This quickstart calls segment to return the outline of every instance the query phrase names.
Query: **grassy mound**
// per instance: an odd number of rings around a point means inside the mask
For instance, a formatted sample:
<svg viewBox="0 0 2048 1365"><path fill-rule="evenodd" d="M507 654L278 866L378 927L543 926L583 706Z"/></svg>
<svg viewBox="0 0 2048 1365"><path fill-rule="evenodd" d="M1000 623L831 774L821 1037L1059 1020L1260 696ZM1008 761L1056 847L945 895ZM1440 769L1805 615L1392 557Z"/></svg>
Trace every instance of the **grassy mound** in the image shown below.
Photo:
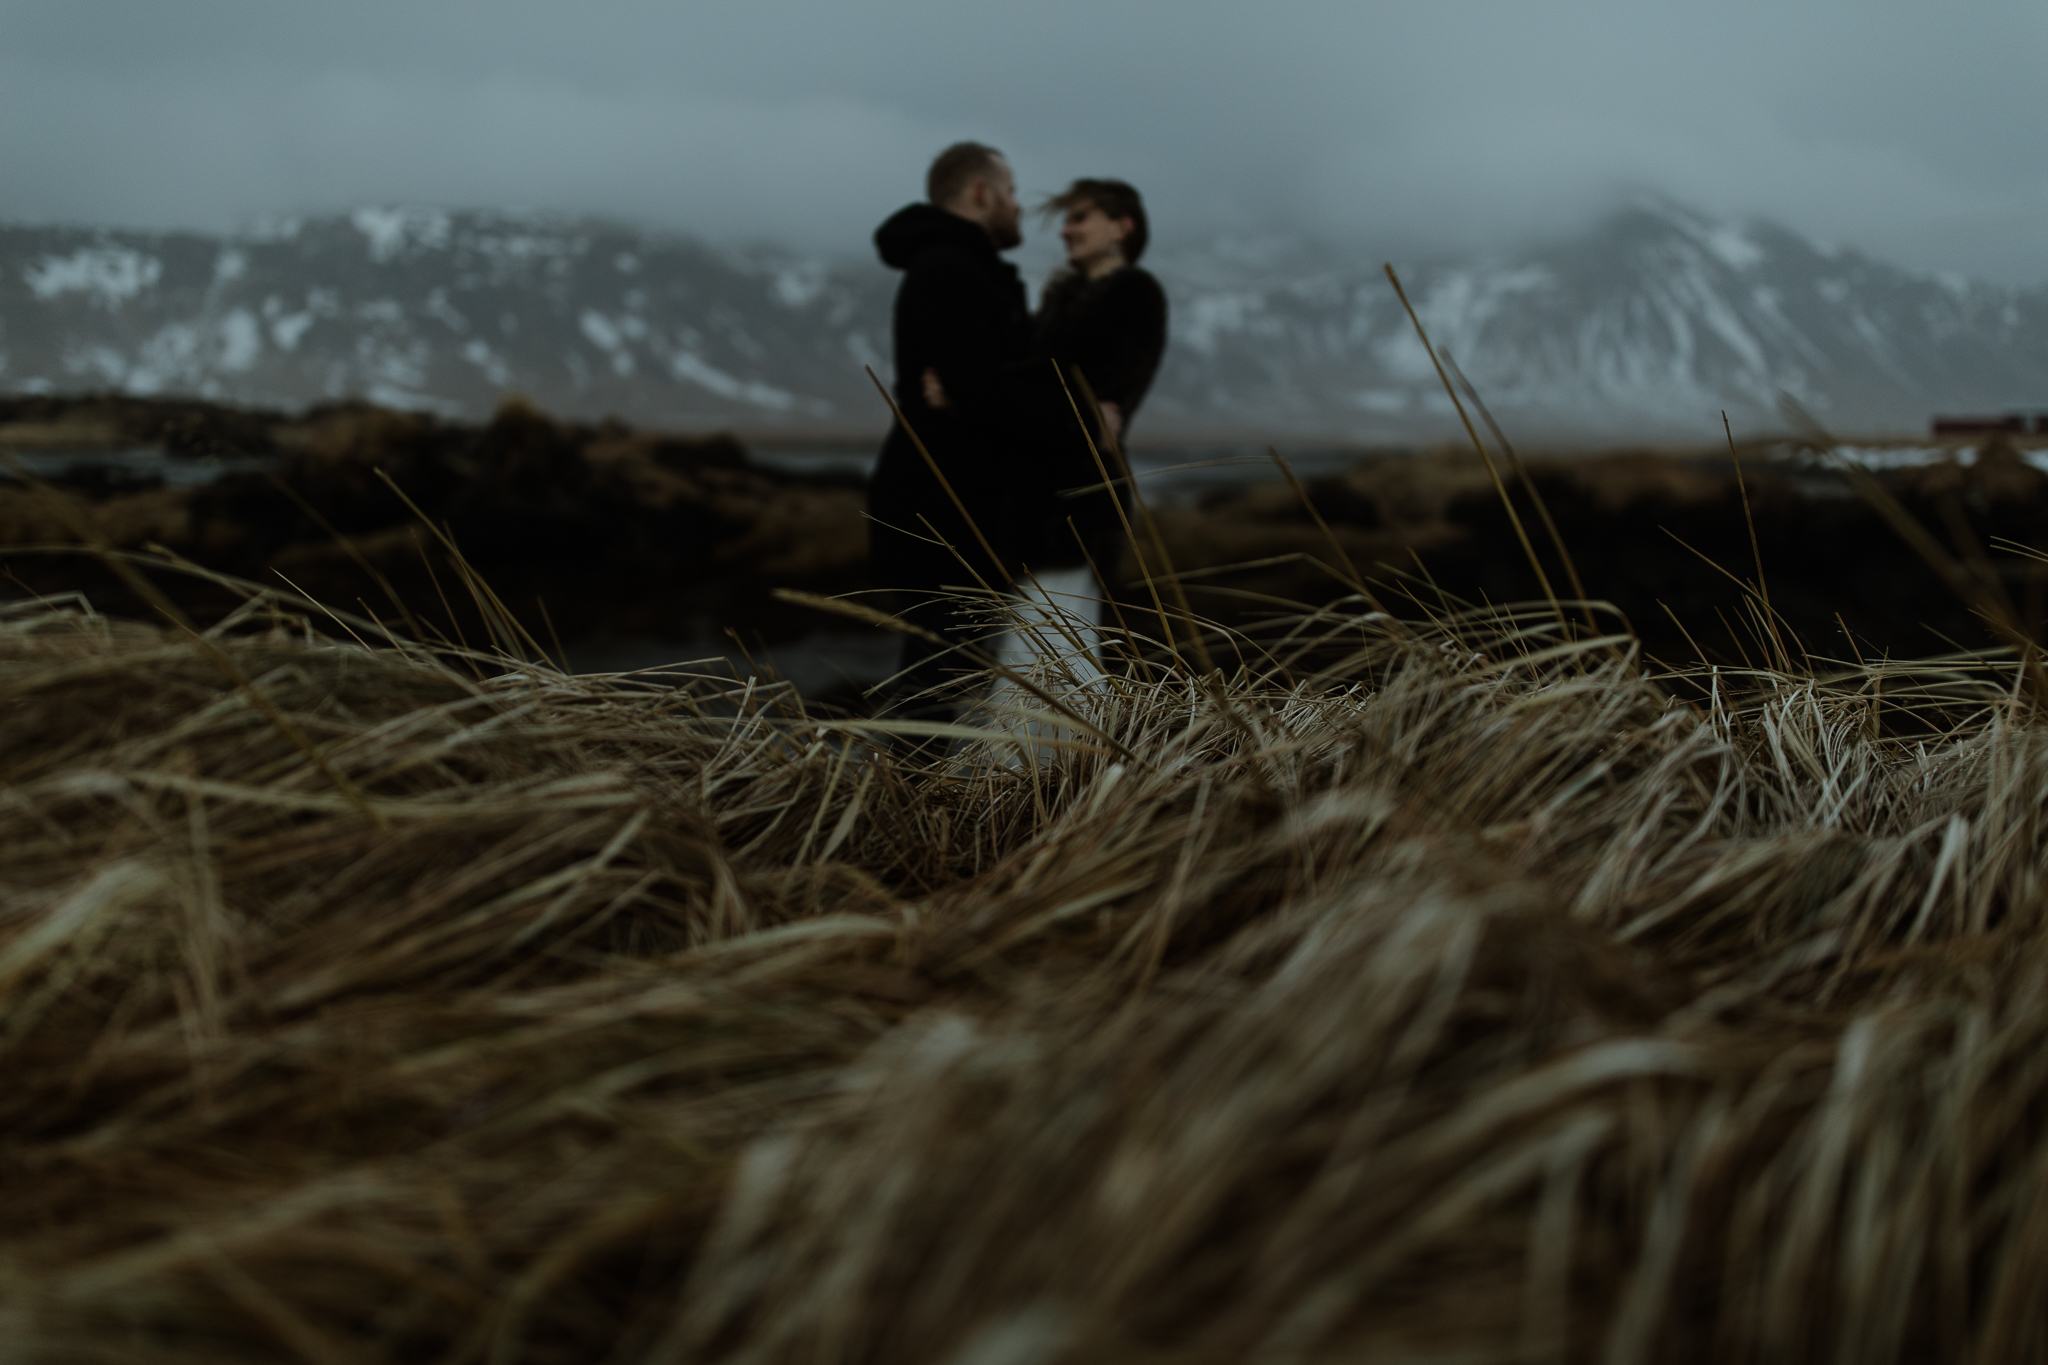
<svg viewBox="0 0 2048 1365"><path fill-rule="evenodd" d="M701 678L581 678L320 638L279 608L247 611L213 632L231 671L191 641L46 604L0 620L0 1058L1 1337L21 1360L954 1361L2024 1359L2048 1349L2048 957L2041 933L2048 738L2008 665L1704 678L1696 703L1646 674L1625 641L1558 643L1543 611L1410 624L1324 613L1298 625L1329 670L1156 671L1079 690L1042 678L1076 737L1041 762L1003 729L934 767L873 752L862 724L807 717L784 690Z"/></svg>

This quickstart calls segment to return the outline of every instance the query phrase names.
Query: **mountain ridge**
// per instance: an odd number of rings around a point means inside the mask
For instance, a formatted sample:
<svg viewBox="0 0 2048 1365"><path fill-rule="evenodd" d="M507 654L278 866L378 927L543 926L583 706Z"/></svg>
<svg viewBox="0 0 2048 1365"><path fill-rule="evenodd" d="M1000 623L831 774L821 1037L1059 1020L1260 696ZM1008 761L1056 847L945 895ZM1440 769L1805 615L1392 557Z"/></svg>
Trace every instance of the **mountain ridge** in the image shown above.
<svg viewBox="0 0 2048 1365"><path fill-rule="evenodd" d="M236 234L0 225L0 392L107 390L291 407L353 397L458 416L481 416L512 390L565 415L677 428L732 426L794 435L877 430L887 421L864 369L888 376L888 317L895 276L874 263L803 256L768 244L733 248L608 221L497 211L364 207L344 214L277 220ZM1585 232L1517 252L1404 266L1403 277L1434 342L1454 356L1502 418L1530 436L1700 434L1726 409L1743 426L1771 425L1780 389L1842 429L1919 428L1935 409L1993 408L2048 396L2048 288L2023 289L1910 270L1761 221L1720 219L1670 200L1644 199L1613 212ZM1139 433L1249 432L1391 441L1447 434L1449 403L1378 265L1298 238L1249 246L1231 239L1165 244L1148 259L1173 301L1173 338Z"/></svg>

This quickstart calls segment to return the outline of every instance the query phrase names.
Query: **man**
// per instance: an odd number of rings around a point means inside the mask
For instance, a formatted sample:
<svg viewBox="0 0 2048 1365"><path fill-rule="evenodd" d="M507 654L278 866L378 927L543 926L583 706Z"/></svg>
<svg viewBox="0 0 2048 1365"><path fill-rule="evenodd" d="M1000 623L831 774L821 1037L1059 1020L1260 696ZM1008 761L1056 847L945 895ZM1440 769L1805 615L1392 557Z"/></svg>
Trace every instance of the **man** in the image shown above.
<svg viewBox="0 0 2048 1365"><path fill-rule="evenodd" d="M903 640L901 694L921 696L909 713L937 719L950 715L949 679L974 665L950 647L976 638L973 609L948 596L947 589L1006 586L1005 570L982 547L985 539L999 557L1006 555L1006 506L1014 493L1004 487L1015 439L1015 377L1029 351L1032 329L1019 273L999 254L1021 243L1020 214L1012 172L1001 152L965 141L942 151L927 174L927 202L904 207L877 230L874 238L883 263L904 272L893 309L895 400L945 478L942 484L901 424L890 431L870 487L870 566L877 585L893 590L897 615L945 639L945 646L909 635Z"/></svg>

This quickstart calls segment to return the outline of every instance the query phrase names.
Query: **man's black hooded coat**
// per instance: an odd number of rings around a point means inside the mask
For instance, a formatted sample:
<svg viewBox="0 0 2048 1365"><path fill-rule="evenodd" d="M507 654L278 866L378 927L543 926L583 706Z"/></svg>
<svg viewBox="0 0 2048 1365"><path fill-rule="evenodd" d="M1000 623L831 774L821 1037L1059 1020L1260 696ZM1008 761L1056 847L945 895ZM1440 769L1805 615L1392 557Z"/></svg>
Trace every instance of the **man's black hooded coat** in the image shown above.
<svg viewBox="0 0 2048 1365"><path fill-rule="evenodd" d="M894 306L894 398L997 554L1009 559L1009 506L1015 499L1019 432L1016 377L1033 340L1024 290L1015 267L1003 260L982 226L929 204L914 204L896 213L876 231L875 240L882 262L905 273ZM960 552L992 587L1002 578L908 436L897 426L886 440L870 488L870 567L876 584L910 593L930 593L945 584L971 584L973 579L952 552L930 544L925 522ZM926 404L921 376L928 367L937 373L949 402L943 410Z"/></svg>

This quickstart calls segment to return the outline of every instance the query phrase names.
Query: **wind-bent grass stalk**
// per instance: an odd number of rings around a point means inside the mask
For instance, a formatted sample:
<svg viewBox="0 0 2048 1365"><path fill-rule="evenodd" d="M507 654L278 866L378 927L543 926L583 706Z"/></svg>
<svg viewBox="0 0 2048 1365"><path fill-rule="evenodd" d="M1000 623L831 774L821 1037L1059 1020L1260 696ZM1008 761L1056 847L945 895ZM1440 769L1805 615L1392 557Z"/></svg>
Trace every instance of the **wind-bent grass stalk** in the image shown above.
<svg viewBox="0 0 2048 1365"><path fill-rule="evenodd" d="M1526 489L1571 584L1575 596L1585 614L1588 629L1598 631L1598 626L1592 615L1591 599L1579 575L1575 562L1539 488L1528 473L1511 443L1472 383L1459 368L1450 352L1439 351L1443 363L1478 413L1521 484Z"/></svg>
<svg viewBox="0 0 2048 1365"><path fill-rule="evenodd" d="M1015 583L1006 564L995 552L979 524L955 490L941 467L907 420L893 396L875 374L871 367L865 367L868 376L888 406L896 423L904 431L936 480L973 535L988 563L992 564L1010 589L1014 590Z"/></svg>
<svg viewBox="0 0 2048 1365"><path fill-rule="evenodd" d="M1154 554L1158 557L1161 573L1175 593L1177 603L1190 631L1190 643L1206 676L1214 668L1196 621L1175 575L1174 567L1142 489L1113 439L1109 444L1144 525ZM1110 481L1104 461L1066 372L1054 361L1054 369L1082 436L1105 483ZM1165 637L1178 664L1179 660L1178 632L1174 631L1141 548L1140 568L1146 579ZM1084 376L1074 375L1100 425L1101 411ZM1138 542L1119 498L1117 502L1119 519L1135 547Z"/></svg>
<svg viewBox="0 0 2048 1365"><path fill-rule="evenodd" d="M1526 559L1530 565L1546 598L1552 605L1561 630L1569 637L1571 628L1547 574L1533 548L1525 528L1490 454L1479 436L1428 335L1391 264L1387 263L1383 268L1461 421L1493 484L1513 528Z"/></svg>

